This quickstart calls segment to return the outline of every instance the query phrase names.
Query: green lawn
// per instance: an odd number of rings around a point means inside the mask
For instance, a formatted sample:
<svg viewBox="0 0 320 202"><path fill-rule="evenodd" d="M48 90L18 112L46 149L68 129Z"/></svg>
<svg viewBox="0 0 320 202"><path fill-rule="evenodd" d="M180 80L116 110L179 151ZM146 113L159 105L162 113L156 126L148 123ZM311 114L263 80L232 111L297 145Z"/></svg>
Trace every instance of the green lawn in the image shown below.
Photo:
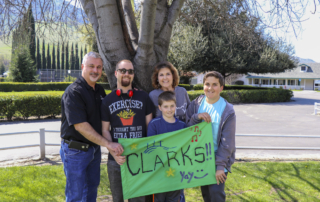
<svg viewBox="0 0 320 202"><path fill-rule="evenodd" d="M291 162L287 163L279 162L235 163L232 170L233 173L228 175L228 179L226 185L227 201L316 201L320 201L320 162L316 161L310 162ZM64 195L65 177L63 173L63 166L34 166L16 167L0 168L0 201L57 201L64 201ZM111 194L107 177L106 165L101 165L101 182L99 188L98 201ZM202 201L200 187L186 189L185 192L187 201Z"/></svg>

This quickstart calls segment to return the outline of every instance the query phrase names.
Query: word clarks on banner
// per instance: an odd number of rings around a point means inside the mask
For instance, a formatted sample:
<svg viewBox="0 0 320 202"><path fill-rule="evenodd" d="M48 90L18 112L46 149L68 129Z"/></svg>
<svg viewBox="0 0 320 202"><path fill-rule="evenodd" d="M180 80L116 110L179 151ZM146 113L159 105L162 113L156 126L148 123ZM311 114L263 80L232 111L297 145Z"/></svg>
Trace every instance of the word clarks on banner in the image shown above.
<svg viewBox="0 0 320 202"><path fill-rule="evenodd" d="M204 122L191 127L187 128L181 130L163 134L145 138L133 139L118 139L124 148L126 158L126 162L121 167L121 172L124 196L126 199L139 196L176 190L185 188L211 184L215 183L215 160L211 125Z"/></svg>

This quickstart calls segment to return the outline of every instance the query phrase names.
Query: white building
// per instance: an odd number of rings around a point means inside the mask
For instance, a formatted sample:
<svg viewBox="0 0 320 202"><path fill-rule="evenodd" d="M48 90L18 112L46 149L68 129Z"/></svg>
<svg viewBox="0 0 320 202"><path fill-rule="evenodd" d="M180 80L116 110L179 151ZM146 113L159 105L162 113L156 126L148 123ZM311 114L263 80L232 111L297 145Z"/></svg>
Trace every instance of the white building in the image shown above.
<svg viewBox="0 0 320 202"><path fill-rule="evenodd" d="M274 73L260 74L250 73L246 76L247 82L244 83L247 85L266 87L274 87L278 88L281 87L286 89L307 90L320 90L320 63L308 63L306 64L299 64L296 68L291 70L287 70L281 73Z"/></svg>

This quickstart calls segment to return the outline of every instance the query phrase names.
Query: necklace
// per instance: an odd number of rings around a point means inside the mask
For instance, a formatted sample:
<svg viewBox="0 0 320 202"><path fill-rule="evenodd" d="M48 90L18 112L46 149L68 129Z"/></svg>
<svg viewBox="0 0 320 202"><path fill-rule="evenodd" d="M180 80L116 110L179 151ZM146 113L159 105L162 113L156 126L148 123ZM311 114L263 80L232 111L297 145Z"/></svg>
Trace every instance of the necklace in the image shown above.
<svg viewBox="0 0 320 202"><path fill-rule="evenodd" d="M126 108L126 111L129 111L130 109L130 104L129 105L129 107L123 98L121 94L121 97ZM132 97L130 97L129 103L132 103L131 102Z"/></svg>

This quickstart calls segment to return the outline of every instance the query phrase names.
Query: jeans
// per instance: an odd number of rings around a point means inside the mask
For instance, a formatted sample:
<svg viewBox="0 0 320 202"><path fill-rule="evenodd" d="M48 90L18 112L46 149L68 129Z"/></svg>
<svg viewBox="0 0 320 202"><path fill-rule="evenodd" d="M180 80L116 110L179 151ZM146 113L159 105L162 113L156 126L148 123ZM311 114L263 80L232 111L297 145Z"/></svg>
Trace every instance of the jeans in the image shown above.
<svg viewBox="0 0 320 202"><path fill-rule="evenodd" d="M75 149L69 148L67 144L62 141L61 144L60 154L62 161L64 165L64 172L66 176L66 189L65 187L66 202L95 202L97 197L97 189L100 182L100 171L101 155L101 151L100 146L90 146L87 152Z"/></svg>
<svg viewBox="0 0 320 202"><path fill-rule="evenodd" d="M178 190L176 191L172 191L161 193L154 194L154 202L165 202L163 201L170 202L179 202L180 198L180 191L182 190Z"/></svg>
<svg viewBox="0 0 320 202"><path fill-rule="evenodd" d="M108 160L107 164L109 183L110 181L110 188L112 193L113 201L114 202L124 202L122 189L121 172L120 166L116 161L112 160ZM138 197L130 199L129 198L129 202L145 202L145 196L140 196L142 197Z"/></svg>
<svg viewBox="0 0 320 202"><path fill-rule="evenodd" d="M226 199L225 190L224 192L225 183L220 183L219 185L215 184L203 186L201 186L201 190L204 201L205 202L224 202ZM227 175L228 173L226 172L225 174Z"/></svg>

